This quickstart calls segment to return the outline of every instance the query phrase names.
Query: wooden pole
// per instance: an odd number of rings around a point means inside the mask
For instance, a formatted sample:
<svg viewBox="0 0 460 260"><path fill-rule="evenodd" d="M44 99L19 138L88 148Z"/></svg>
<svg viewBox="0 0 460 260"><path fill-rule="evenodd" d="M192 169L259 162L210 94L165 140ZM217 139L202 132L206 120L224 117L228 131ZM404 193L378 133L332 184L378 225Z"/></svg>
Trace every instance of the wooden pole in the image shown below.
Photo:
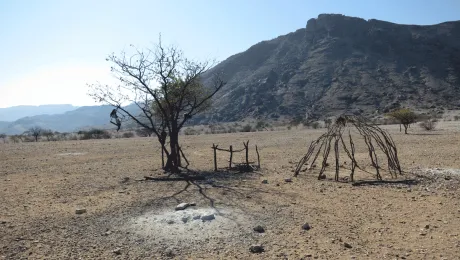
<svg viewBox="0 0 460 260"><path fill-rule="evenodd" d="M258 163L258 167L260 170L260 158L257 145L255 146L257 155Z"/></svg>
<svg viewBox="0 0 460 260"><path fill-rule="evenodd" d="M164 145L163 143L162 146L161 150L162 154L161 156L162 162L162 168L166 167L165 166L164 159L164 148L165 150Z"/></svg>
<svg viewBox="0 0 460 260"><path fill-rule="evenodd" d="M248 147L249 139L245 144L243 141L246 153L246 164L249 169L249 165L248 152Z"/></svg>
<svg viewBox="0 0 460 260"><path fill-rule="evenodd" d="M214 156L214 170L217 171L217 156L216 152L217 154L217 149L218 145L213 144Z"/></svg>
<svg viewBox="0 0 460 260"><path fill-rule="evenodd" d="M229 149L230 151L229 169L233 168L232 167L232 163L233 153L233 149L231 144Z"/></svg>

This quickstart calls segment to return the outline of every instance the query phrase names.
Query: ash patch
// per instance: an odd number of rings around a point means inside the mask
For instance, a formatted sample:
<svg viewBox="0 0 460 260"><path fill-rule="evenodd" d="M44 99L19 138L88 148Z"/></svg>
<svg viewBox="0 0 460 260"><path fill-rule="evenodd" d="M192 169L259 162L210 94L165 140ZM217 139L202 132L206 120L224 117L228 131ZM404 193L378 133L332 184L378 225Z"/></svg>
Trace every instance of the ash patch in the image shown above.
<svg viewBox="0 0 460 260"><path fill-rule="evenodd" d="M460 188L460 169L444 168L415 168L410 171L412 172L420 182L424 188L427 188L435 190L442 190L440 189L449 190L456 190Z"/></svg>
<svg viewBox="0 0 460 260"><path fill-rule="evenodd" d="M154 240L173 241L179 244L190 242L208 241L211 239L231 239L240 237L249 232L253 221L249 216L235 209L193 208L188 208L185 210L175 211L173 207L172 209L164 209L158 212L152 211L132 219L127 223L126 228L145 238Z"/></svg>

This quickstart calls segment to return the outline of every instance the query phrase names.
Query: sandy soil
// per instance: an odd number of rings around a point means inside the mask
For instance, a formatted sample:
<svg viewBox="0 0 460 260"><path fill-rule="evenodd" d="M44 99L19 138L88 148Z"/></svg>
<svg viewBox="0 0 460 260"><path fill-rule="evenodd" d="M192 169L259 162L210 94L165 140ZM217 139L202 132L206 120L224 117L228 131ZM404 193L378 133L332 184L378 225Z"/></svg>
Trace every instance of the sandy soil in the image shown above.
<svg viewBox="0 0 460 260"><path fill-rule="evenodd" d="M437 130L429 133L412 126L410 135L401 134L397 126L387 127L398 144L401 163L406 174L397 180L411 179L407 182L373 185L354 186L349 183L332 181L334 166L328 167L326 180L317 180L318 169L305 172L288 183L283 179L292 177L295 164L305 153L308 144L325 130L295 129L288 131L189 136L182 136L183 147L194 169L207 176L207 180L188 184L182 181L170 182L137 181L145 176L162 177L158 145L150 138L28 143L18 144L0 144L0 259L284 259L457 259L460 254L460 184L460 122L447 122L438 126ZM250 140L250 146L257 144L260 150L262 170L251 173L212 173L212 145L242 147L243 140ZM195 206L178 213L173 209L179 202L196 202ZM254 244L263 245L265 252L253 255L248 248ZM358 157L362 164L370 167L365 150L359 149ZM214 212L215 220L203 221L192 217ZM218 153L219 165L225 167L228 159L226 154ZM370 180L374 177L365 173L358 173L357 180ZM253 228L259 224L266 229L264 233L253 232ZM344 162L340 176L345 177L349 173ZM88 212L76 215L75 209L85 208ZM312 227L309 231L301 228L306 222ZM239 154L234 161L243 161ZM357 141L357 146L362 148L362 142Z"/></svg>

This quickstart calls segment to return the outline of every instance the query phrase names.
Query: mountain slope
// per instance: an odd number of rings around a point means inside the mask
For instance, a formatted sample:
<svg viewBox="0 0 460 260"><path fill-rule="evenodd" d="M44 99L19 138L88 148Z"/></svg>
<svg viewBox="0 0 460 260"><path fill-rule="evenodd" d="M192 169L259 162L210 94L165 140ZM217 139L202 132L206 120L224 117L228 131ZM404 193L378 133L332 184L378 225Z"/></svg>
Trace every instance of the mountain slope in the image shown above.
<svg viewBox="0 0 460 260"><path fill-rule="evenodd" d="M31 116L42 115L47 114L51 115L52 114L60 114L77 109L78 107L67 104L61 105L51 105L29 106L16 106L5 108L0 108L0 121L14 121L21 118Z"/></svg>
<svg viewBox="0 0 460 260"><path fill-rule="evenodd" d="M305 28L269 41L264 41L253 46L246 51L232 56L215 67L203 78L206 84L211 78L212 73L222 72L228 84L214 98L214 110L207 117L217 121L233 121L248 117L271 117L305 115L316 118L345 112L366 115L379 114L400 106L408 106L418 108L437 106L453 108L460 107L460 22L448 22L430 26L402 25L376 20L367 20L339 15L324 14L315 19L310 19Z"/></svg>
<svg viewBox="0 0 460 260"><path fill-rule="evenodd" d="M8 134L19 134L34 126L39 126L46 129L50 129L54 131L65 132L75 131L82 128L97 126L103 126L109 124L109 116L110 112L113 108L110 106L87 106L85 107L81 107L75 110L56 115L41 115L29 117L25 117L10 123L2 129L0 127L0 132L4 132Z"/></svg>

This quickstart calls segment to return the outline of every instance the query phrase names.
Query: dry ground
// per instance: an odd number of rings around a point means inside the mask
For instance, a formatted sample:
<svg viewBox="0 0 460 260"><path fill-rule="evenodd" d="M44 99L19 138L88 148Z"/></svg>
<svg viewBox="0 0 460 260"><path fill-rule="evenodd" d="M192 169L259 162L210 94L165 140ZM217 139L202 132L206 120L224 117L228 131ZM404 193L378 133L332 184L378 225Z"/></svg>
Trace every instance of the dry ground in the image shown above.
<svg viewBox="0 0 460 260"><path fill-rule="evenodd" d="M424 132L414 126L410 135L400 134L397 126L388 127L398 145L401 163L406 173L405 178L418 179L418 183L353 186L349 183L316 179L317 169L303 173L289 183L283 180L292 176L295 163L306 151L308 144L325 130L301 130L192 136L182 136L184 149L194 168L208 176L208 181L197 182L187 187L185 182L148 182L135 180L147 175L161 176L158 147L153 138L147 138L6 144L0 144L0 259L298 259L458 259L460 252L460 192L458 188L460 123L449 122L438 126L438 130L430 133ZM241 147L244 140L250 140L251 148L255 143L260 147L262 171L249 174L233 173L212 173L212 142L226 148L232 143L235 149ZM198 204L188 212L211 211L216 212L216 220L209 222L178 223L174 206L181 202L193 202ZM248 247L253 244L262 244L266 251L261 254L251 254ZM416 177L412 172L432 177L448 168L450 175L427 179ZM251 229L257 225L264 225L266 232L261 235ZM227 163L227 155L219 154L219 164L224 167ZM87 213L79 215L75 214L75 208L87 208ZM307 231L301 228L306 221L313 227ZM358 179L372 179L371 175L359 174ZM333 177L333 164L327 172L328 178ZM358 156L363 160L367 154L362 150ZM349 172L343 168L340 173L345 177ZM430 175L426 169L434 169ZM344 247L347 242L352 248Z"/></svg>

